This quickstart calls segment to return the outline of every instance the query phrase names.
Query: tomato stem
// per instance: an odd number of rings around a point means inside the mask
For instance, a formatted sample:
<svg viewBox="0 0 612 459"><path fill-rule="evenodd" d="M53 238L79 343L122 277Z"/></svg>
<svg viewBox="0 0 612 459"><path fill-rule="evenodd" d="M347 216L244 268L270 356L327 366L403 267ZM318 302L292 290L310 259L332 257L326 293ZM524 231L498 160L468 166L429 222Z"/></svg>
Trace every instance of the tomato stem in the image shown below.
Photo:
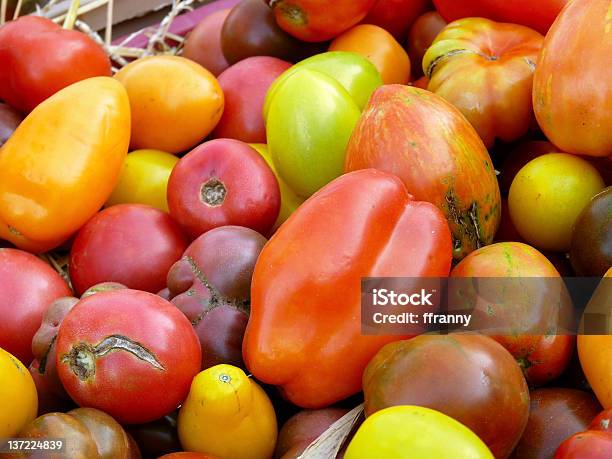
<svg viewBox="0 0 612 459"><path fill-rule="evenodd" d="M78 11L80 6L80 0L72 0L72 2L64 20L63 27L64 29L69 30L73 29L78 15Z"/></svg>

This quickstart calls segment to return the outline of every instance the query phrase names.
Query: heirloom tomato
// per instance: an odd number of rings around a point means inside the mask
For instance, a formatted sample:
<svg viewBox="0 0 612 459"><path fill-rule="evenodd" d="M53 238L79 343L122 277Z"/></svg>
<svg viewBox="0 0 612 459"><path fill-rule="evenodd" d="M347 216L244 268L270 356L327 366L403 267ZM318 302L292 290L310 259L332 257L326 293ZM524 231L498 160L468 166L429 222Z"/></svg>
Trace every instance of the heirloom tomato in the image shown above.
<svg viewBox="0 0 612 459"><path fill-rule="evenodd" d="M420 16L414 23L411 28L408 37L407 48L411 63L412 72L415 77L423 75L422 63L425 53L440 32L447 24L437 11L428 11Z"/></svg>
<svg viewBox="0 0 612 459"><path fill-rule="evenodd" d="M162 455L174 453L182 450L180 443L176 426L177 422L178 411L175 411L170 414L150 422L143 424L128 426L128 431L138 445L144 457L157 458Z"/></svg>
<svg viewBox="0 0 612 459"><path fill-rule="evenodd" d="M452 256L450 232L443 215L436 207L428 203L415 201L398 178L386 173L370 169L343 175L326 186L298 208L267 243L256 263L251 292L251 314L243 344L243 355L248 369L261 381L280 386L283 395L294 404L308 408L324 407L358 392L361 388L362 373L369 360L383 345L402 336L362 335L360 279L364 277L402 276L407 277L439 277L448 275Z"/></svg>
<svg viewBox="0 0 612 459"><path fill-rule="evenodd" d="M283 30L303 41L312 42L326 41L336 36L361 21L372 7L376 0L337 0L331 4L325 0L267 0L275 15L276 21Z"/></svg>
<svg viewBox="0 0 612 459"><path fill-rule="evenodd" d="M215 77L205 68L191 60L177 56L162 55L137 59L123 68L114 77L125 86L129 97L132 113L131 149L158 149L174 154L187 150L200 142L214 129L222 115L224 106L224 98L223 93Z"/></svg>
<svg viewBox="0 0 612 459"><path fill-rule="evenodd" d="M588 430L598 430L607 432L612 433L612 408L608 408L601 412L591 423L588 428Z"/></svg>
<svg viewBox="0 0 612 459"><path fill-rule="evenodd" d="M450 22L461 18L472 17L482 17L497 21L525 25L545 34L568 0L539 0L535 2L531 0L514 0L510 1L488 0L432 0L435 6L445 20Z"/></svg>
<svg viewBox="0 0 612 459"><path fill-rule="evenodd" d="M472 251L492 242L500 220L501 201L499 188L491 159L478 134L460 112L442 98L428 91L413 87L398 85L385 85L374 92L351 137L346 154L345 171L374 168L397 175L404 183L409 193L419 200L431 202L443 211L447 218L453 235L454 257L460 259Z"/></svg>
<svg viewBox="0 0 612 459"><path fill-rule="evenodd" d="M40 326L45 312L51 303L58 298L71 295L71 290L62 277L49 265L33 255L16 249L2 248L0 252L0 318L0 347L11 353L25 364L29 365L33 358L31 343L34 335Z"/></svg>
<svg viewBox="0 0 612 459"><path fill-rule="evenodd" d="M15 357L0 347L0 379L2 382L0 385L0 405L2 408L0 411L0 439L11 437L16 437L25 425L26 425L36 417L38 405L36 388L33 379L26 367Z"/></svg>
<svg viewBox="0 0 612 459"><path fill-rule="evenodd" d="M531 97L534 70L543 40L542 34L521 25L499 23L483 18L467 18L450 23L439 33L424 55L422 64L424 73L429 79L428 89L442 97L458 108L474 127L487 147L491 147L497 138L505 142L514 141L527 133L533 117Z"/></svg>
<svg viewBox="0 0 612 459"><path fill-rule="evenodd" d="M130 152L125 160L119 181L105 205L107 207L119 204L144 204L168 212L167 197L167 185L170 174L179 159L175 155L157 150L139 150Z"/></svg>
<svg viewBox="0 0 612 459"><path fill-rule="evenodd" d="M566 251L570 249L573 227L579 215L592 198L604 188L604 182L598 171L591 164L577 156L561 153L554 153L537 157L525 165L515 176L509 191L508 202L511 218L520 235L529 243L540 249L555 251Z"/></svg>
<svg viewBox="0 0 612 459"><path fill-rule="evenodd" d="M348 30L337 37L330 43L329 51L338 51L353 52L362 55L375 65L379 72L384 84L407 84L410 79L411 69L411 63L407 53L391 34L381 27L369 24L360 24Z"/></svg>
<svg viewBox="0 0 612 459"><path fill-rule="evenodd" d="M539 124L546 137L564 152L602 157L612 156L612 80L609 76L609 70L612 65L612 49L610 0L572 0L562 11L546 36L535 74L533 88L533 106ZM532 6L538 4L527 0Z"/></svg>
<svg viewBox="0 0 612 459"><path fill-rule="evenodd" d="M428 459L432 458L441 459L493 459L491 452L483 442L473 431L454 419L438 411L418 406L405 405L386 408L368 417L361 426L350 443L345 455L345 459L368 459L372 458L399 459Z"/></svg>
<svg viewBox="0 0 612 459"><path fill-rule="evenodd" d="M267 395L259 385L239 368L229 365L217 365L201 372L194 378L187 398L181 407L178 419L178 430L181 443L186 450L209 454L227 459L268 459L272 457L277 439L277 423L274 408Z"/></svg>
<svg viewBox="0 0 612 459"><path fill-rule="evenodd" d="M612 455L612 434L607 432L595 431L587 431L578 433L567 439L561 444L555 453L554 459L609 459Z"/></svg>
<svg viewBox="0 0 612 459"><path fill-rule="evenodd" d="M0 159L0 237L28 251L43 252L56 247L65 241L96 213L108 198L117 182L128 149L130 134L130 108L126 91L117 81L107 77L99 77L78 82L60 91L39 105L21 124L2 148Z"/></svg>
<svg viewBox="0 0 612 459"><path fill-rule="evenodd" d="M221 47L221 31L227 17L231 10L229 9L224 9L215 12L206 17L196 25L196 27L187 35L182 54L182 56L200 64L216 77L229 67L229 63L225 57Z"/></svg>
<svg viewBox="0 0 612 459"><path fill-rule="evenodd" d="M149 206L137 204L121 204L103 210L86 223L78 233L72 245L69 266L71 280L77 294L81 294L94 285L104 282L118 282L130 288L153 292L157 292L166 285L166 276L169 269L181 256L188 244L187 238L179 227L167 213Z"/></svg>
<svg viewBox="0 0 612 459"><path fill-rule="evenodd" d="M405 39L409 29L419 15L425 12L431 5L430 0L377 0L362 22L366 24L371 24L379 26L391 33L398 41L403 42Z"/></svg>
<svg viewBox="0 0 612 459"><path fill-rule="evenodd" d="M154 420L172 411L181 404L187 395L191 381L200 369L201 353L199 342L190 322L174 305L156 295L136 290L123 289L99 293L81 300L65 317L58 334L56 363L61 382L71 397L80 405L103 410L122 423L140 423Z"/></svg>

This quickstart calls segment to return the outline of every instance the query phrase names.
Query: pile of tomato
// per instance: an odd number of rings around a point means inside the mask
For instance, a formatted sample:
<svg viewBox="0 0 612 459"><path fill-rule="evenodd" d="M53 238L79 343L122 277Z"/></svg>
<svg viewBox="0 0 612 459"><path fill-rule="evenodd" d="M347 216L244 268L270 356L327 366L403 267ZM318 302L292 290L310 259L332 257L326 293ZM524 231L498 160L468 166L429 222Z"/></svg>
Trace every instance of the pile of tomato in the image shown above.
<svg viewBox="0 0 612 459"><path fill-rule="evenodd" d="M612 170L612 0L340 0L242 0L206 16L187 37L179 55L150 55L120 66L94 38L37 16L24 16L0 26L0 447L11 457L229 459L311 458L600 459L612 457ZM519 278L516 292L529 301L504 304L482 298L471 304L475 329L464 333L364 334L361 321L362 278ZM529 278L557 280L576 275L599 282L583 318L575 316L571 297L550 297L520 281ZM501 324L512 334L478 333Z"/></svg>

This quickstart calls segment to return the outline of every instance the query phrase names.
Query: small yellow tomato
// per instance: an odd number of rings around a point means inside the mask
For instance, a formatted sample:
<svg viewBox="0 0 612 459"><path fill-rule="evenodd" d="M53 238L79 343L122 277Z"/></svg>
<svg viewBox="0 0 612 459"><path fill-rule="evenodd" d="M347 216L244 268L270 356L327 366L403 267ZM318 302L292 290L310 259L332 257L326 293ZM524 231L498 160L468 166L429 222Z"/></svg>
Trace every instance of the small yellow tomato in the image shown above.
<svg viewBox="0 0 612 459"><path fill-rule="evenodd" d="M274 173L278 181L281 194L281 206L278 218L273 228L275 230L288 219L291 214L303 203L305 199L297 195L286 183L280 176L277 171L267 147L265 144L250 144L265 160Z"/></svg>
<svg viewBox="0 0 612 459"><path fill-rule="evenodd" d="M180 410L178 420L178 432L181 444L185 450L216 456L226 459L268 459L272 457L275 448L277 436L277 424L274 409L268 397L261 387L251 379L239 368L229 365L218 365L200 372L193 380L189 394Z"/></svg>
<svg viewBox="0 0 612 459"><path fill-rule="evenodd" d="M131 149L153 148L172 153L177 153L187 150L202 141L214 128L220 120L224 107L224 95L216 78L202 66L188 59L182 57L165 55L138 59L120 70L115 76L125 87L129 96L132 113L132 126Z"/></svg>
<svg viewBox="0 0 612 459"><path fill-rule="evenodd" d="M538 157L529 162L517 173L510 187L508 202L511 219L520 235L529 243L540 249L555 251L567 251L570 247L573 227L578 216L594 195L601 191L605 186L601 175L590 163L579 157L563 153L553 153Z"/></svg>
<svg viewBox="0 0 612 459"><path fill-rule="evenodd" d="M138 150L128 154L123 166L122 174L118 183L107 202L106 207L118 204L129 203L146 204L168 212L167 195L167 188L168 180L173 168L179 160L175 155L157 150Z"/></svg>
<svg viewBox="0 0 612 459"><path fill-rule="evenodd" d="M394 459L493 459L493 455L479 437L462 424L452 418L432 409L415 406L394 406L379 411L368 417L360 427L347 448L345 459L373 459L377 458Z"/></svg>
<svg viewBox="0 0 612 459"><path fill-rule="evenodd" d="M13 437L17 436L23 427L36 418L38 407L38 401L36 387L28 369L15 357L1 348L0 349L0 438Z"/></svg>

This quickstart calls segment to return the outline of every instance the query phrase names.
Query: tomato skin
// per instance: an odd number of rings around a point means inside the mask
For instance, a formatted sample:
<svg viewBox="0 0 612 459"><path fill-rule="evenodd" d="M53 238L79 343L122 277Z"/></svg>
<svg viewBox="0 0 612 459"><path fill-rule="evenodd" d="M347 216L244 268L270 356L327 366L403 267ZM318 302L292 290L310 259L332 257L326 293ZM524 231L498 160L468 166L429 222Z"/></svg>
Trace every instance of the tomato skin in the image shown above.
<svg viewBox="0 0 612 459"><path fill-rule="evenodd" d="M238 140L248 143L266 143L266 131L263 116L263 107L267 92L272 83L285 71L291 67L290 63L276 58L264 56L255 56L238 62L223 72L218 79L225 96L225 108L221 119L212 134L216 138L229 138Z"/></svg>
<svg viewBox="0 0 612 459"><path fill-rule="evenodd" d="M398 178L386 173L370 169L343 175L326 186L296 210L264 247L255 267L251 292L251 314L243 343L243 356L248 369L261 381L280 386L283 395L294 404L306 408L322 408L360 391L361 375L370 358L385 344L402 336L367 336L361 334L359 279L363 277L392 276L414 276L435 277L448 275L451 259L450 232L442 214L432 204L414 201Z"/></svg>
<svg viewBox="0 0 612 459"><path fill-rule="evenodd" d="M367 459L374 457L399 459L405 457L413 459L428 459L433 457L443 459L457 458L462 457L476 459L493 459L491 452L483 442L471 430L452 418L440 412L423 407L406 405L390 407L376 413L366 419L351 441L345 455L345 459Z"/></svg>
<svg viewBox="0 0 612 459"><path fill-rule="evenodd" d="M171 215L189 235L195 238L208 231L219 226L232 225L248 227L262 234L267 234L274 224L278 216L280 208L280 192L278 182L263 158L247 144L233 139L215 139L201 145L182 158L172 172L168 186L168 201Z"/></svg>
<svg viewBox="0 0 612 459"><path fill-rule="evenodd" d="M555 251L566 251L570 249L573 227L578 217L594 196L604 189L603 179L593 165L579 157L562 153L553 153L540 156L527 163L515 176L509 189L508 204L511 217L518 232L525 240L539 249Z"/></svg>
<svg viewBox="0 0 612 459"><path fill-rule="evenodd" d="M2 319L0 323L0 347L11 353L25 365L29 365L33 358L31 346L32 338L40 326L45 312L51 302L58 298L71 295L71 291L64 279L49 265L33 255L16 249L2 248L0 252L0 315Z"/></svg>
<svg viewBox="0 0 612 459"><path fill-rule="evenodd" d="M22 116L15 109L4 103L0 103L0 147L7 141L19 125L23 120Z"/></svg>
<svg viewBox="0 0 612 459"><path fill-rule="evenodd" d="M525 431L512 456L513 459L530 458L552 458L557 447L567 438L576 433L584 431L590 422L602 408L591 393L580 390L550 387L537 389L531 392L531 397L529 419Z"/></svg>
<svg viewBox="0 0 612 459"><path fill-rule="evenodd" d="M178 309L164 299L152 294L134 290L124 289L99 293L81 300L66 316L60 328L57 339L57 357L56 362L61 381L69 394L79 405L97 408L109 414L122 423L141 423L157 419L175 409L186 398L191 381L200 369L201 353L198 339L190 323ZM113 336L132 350L121 349L113 341ZM131 352L136 352L148 360L142 360ZM108 352L108 345L115 352ZM76 358L82 355L85 360Z"/></svg>
<svg viewBox="0 0 612 459"><path fill-rule="evenodd" d="M603 411L592 421L587 430L605 431L606 432L612 433L612 408L608 408Z"/></svg>
<svg viewBox="0 0 612 459"><path fill-rule="evenodd" d="M0 159L0 237L10 241L18 247L34 252L43 252L56 247L65 241L98 211L111 193L119 177L128 148L130 132L130 107L125 89L113 78L99 77L78 82L58 92L38 106L21 124L2 148Z"/></svg>
<svg viewBox="0 0 612 459"><path fill-rule="evenodd" d="M441 30L448 24L440 15L437 11L429 11L419 16L413 24L408 35L407 48L412 66L412 74L416 77L423 76L422 63L425 53Z"/></svg>
<svg viewBox="0 0 612 459"><path fill-rule="evenodd" d="M301 40L308 42L317 42L329 40L361 21L372 7L376 0L341 0L335 1L331 9L329 2L324 0L269 0L267 2L274 12L278 25L288 33Z"/></svg>
<svg viewBox="0 0 612 459"><path fill-rule="evenodd" d="M162 455L176 452L182 450L179 440L176 426L178 411L172 413L149 423L128 426L128 431L138 445L142 453L143 457L153 457L157 458Z"/></svg>
<svg viewBox="0 0 612 459"><path fill-rule="evenodd" d="M551 143L547 141L524 141L517 144L508 152L501 165L499 178L501 194L507 197L513 180L519 171L529 162L534 159L545 154L558 152L558 149Z"/></svg>
<svg viewBox="0 0 612 459"><path fill-rule="evenodd" d="M532 28L545 35L553 22L568 0L540 0L535 3L529 0L514 0L510 2L501 2L497 0L432 0L435 6L445 20L449 22L466 17L483 17L497 21L524 25Z"/></svg>
<svg viewBox="0 0 612 459"><path fill-rule="evenodd" d="M579 335L577 340L578 342L578 351L581 365L588 380L603 406L607 409L612 407L612 383L609 376L612 368L612 336L608 335Z"/></svg>
<svg viewBox="0 0 612 459"><path fill-rule="evenodd" d="M459 109L475 128L488 148L492 146L496 138L506 142L513 141L527 134L533 115L531 96L534 70L543 41L542 35L524 26L499 23L482 18L467 18L450 23L439 33L424 55L422 64L425 75L430 79L427 89L440 95Z"/></svg>
<svg viewBox="0 0 612 459"><path fill-rule="evenodd" d="M157 149L175 154L191 148L200 142L214 129L222 115L224 104L223 92L214 76L206 69L193 61L182 57L165 55L148 57L136 60L124 67L114 77L125 86L129 97L132 113L132 122L131 149Z"/></svg>
<svg viewBox="0 0 612 459"><path fill-rule="evenodd" d="M460 259L477 248L491 243L499 223L501 202L499 188L490 157L477 133L457 109L435 94L418 88L399 85L386 85L376 90L353 132L346 152L345 171L374 168L397 175L404 183L408 191L418 200L431 202L444 212L449 222L453 235L455 259Z"/></svg>
<svg viewBox="0 0 612 459"><path fill-rule="evenodd" d="M98 76L111 76L111 63L103 48L86 34L73 30L66 30L46 18L34 16L24 16L8 23L0 30L0 67L3 71L0 75L0 97L14 107L25 113L32 111L39 104L62 89L79 81ZM25 35L29 40L22 40Z"/></svg>
<svg viewBox="0 0 612 459"><path fill-rule="evenodd" d="M527 422L529 410L529 391L520 369L510 354L500 345L489 337L473 334L451 334L446 336L422 335L411 339L389 343L376 354L364 371L363 380L366 419L379 411L392 406L405 405L417 405L437 410L459 421L479 436L497 458L506 458L519 440Z"/></svg>
<svg viewBox="0 0 612 459"><path fill-rule="evenodd" d="M585 431L587 432L578 433L567 439L561 444L554 455L554 459L606 459L612 456L612 434L606 432L596 431Z"/></svg>
<svg viewBox="0 0 612 459"><path fill-rule="evenodd" d="M221 49L221 32L224 22L232 9L224 9L215 12L206 17L196 25L196 27L187 35L185 44L183 50L182 56L200 64L209 71L216 77L230 66Z"/></svg>
<svg viewBox="0 0 612 459"><path fill-rule="evenodd" d="M69 267L71 279L76 292L80 295L90 287L103 282L118 282L130 288L152 292L156 292L165 286L166 275L168 270L181 256L188 244L188 240L180 228L167 213L153 207L136 204L122 204L105 209L92 218L79 232L72 245Z"/></svg>
<svg viewBox="0 0 612 459"><path fill-rule="evenodd" d="M410 27L421 14L431 7L431 0L377 0L364 19L362 23L380 26L389 32L400 42L404 41Z"/></svg>
<svg viewBox="0 0 612 459"><path fill-rule="evenodd" d="M193 452L177 452L175 453L170 453L159 457L158 459L218 459L217 457L209 454L205 454Z"/></svg>
<svg viewBox="0 0 612 459"><path fill-rule="evenodd" d="M375 65L380 73L384 84L406 84L410 81L411 63L407 53L391 34L381 27L369 24L361 24L355 26L339 35L330 44L329 51L337 51L354 52L363 55Z"/></svg>
<svg viewBox="0 0 612 459"><path fill-rule="evenodd" d="M600 157L612 157L612 82L607 71L612 63L612 42L609 38L609 12L610 4L608 0L575 0L568 3L556 20L546 37L535 74L533 90L533 106L540 127L549 140L563 151L576 154Z"/></svg>
<svg viewBox="0 0 612 459"><path fill-rule="evenodd" d="M473 252L456 265L450 274L453 278L499 278L501 283L505 277L508 286L512 285L510 278L542 278L542 281L532 280L522 284L523 290L514 297L509 294L500 295L500 302L496 303L487 298L475 298L468 303L473 306L471 326L475 330L493 329L497 327L507 330L516 330L512 335L497 335L491 336L511 353L521 367L528 383L536 387L557 379L568 365L574 351L575 337L558 333L542 334L542 330L572 329L573 324L573 305L566 291L560 292L562 284L559 273L545 256L530 246L517 242L501 242L484 247ZM458 296L455 304L461 304L461 308L465 307L465 302ZM454 292L449 292L449 298L453 298Z"/></svg>
<svg viewBox="0 0 612 459"><path fill-rule="evenodd" d="M23 427L36 417L38 408L37 391L33 380L27 369L19 360L4 349L0 348L0 378L2 382L0 385L0 403L3 408L0 412L0 438L16 437Z"/></svg>
<svg viewBox="0 0 612 459"><path fill-rule="evenodd" d="M129 203L149 205L168 213L167 196L167 184L171 171L178 161L176 155L156 150L138 150L129 153L125 160L119 181L106 203L105 207Z"/></svg>

